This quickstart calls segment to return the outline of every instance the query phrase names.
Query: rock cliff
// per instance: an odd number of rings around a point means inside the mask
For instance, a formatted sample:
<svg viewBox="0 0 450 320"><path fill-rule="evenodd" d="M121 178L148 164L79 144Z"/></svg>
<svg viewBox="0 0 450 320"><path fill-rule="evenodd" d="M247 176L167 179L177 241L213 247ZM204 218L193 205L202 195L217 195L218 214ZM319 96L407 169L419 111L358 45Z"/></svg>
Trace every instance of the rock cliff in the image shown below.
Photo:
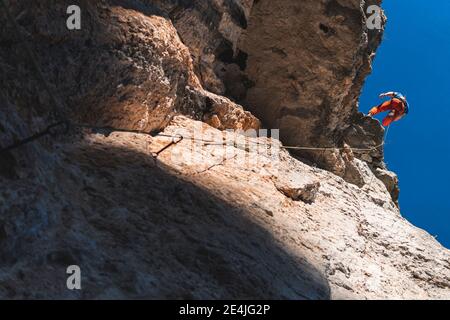
<svg viewBox="0 0 450 320"><path fill-rule="evenodd" d="M0 298L187 298L370 299L396 298L435 299L450 298L450 253L432 237L402 218L397 202L399 193L397 177L383 163L383 131L378 122L358 113L358 98L383 32L367 30L365 8L382 1L339 0L192 0L37 1L29 2L8 0L7 6L19 29L19 34L3 8L0 14L0 147L4 148L47 127L62 117L71 121L68 129L0 154ZM76 1L82 10L82 30L71 31L66 28L66 7ZM66 267L75 264L82 269L82 291L66 289ZM299 150L289 153L282 145L334 147L323 151ZM255 134L261 128L280 129L280 139Z"/></svg>

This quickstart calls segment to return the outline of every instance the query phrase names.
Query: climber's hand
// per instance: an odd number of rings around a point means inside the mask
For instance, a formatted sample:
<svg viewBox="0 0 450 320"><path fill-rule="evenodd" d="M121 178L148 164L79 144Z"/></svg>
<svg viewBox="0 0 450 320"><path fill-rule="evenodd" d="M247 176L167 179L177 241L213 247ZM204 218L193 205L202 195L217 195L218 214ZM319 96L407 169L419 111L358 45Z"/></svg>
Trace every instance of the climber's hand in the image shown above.
<svg viewBox="0 0 450 320"><path fill-rule="evenodd" d="M373 107L368 113L368 116L372 117L376 114L377 114L378 109L377 107Z"/></svg>

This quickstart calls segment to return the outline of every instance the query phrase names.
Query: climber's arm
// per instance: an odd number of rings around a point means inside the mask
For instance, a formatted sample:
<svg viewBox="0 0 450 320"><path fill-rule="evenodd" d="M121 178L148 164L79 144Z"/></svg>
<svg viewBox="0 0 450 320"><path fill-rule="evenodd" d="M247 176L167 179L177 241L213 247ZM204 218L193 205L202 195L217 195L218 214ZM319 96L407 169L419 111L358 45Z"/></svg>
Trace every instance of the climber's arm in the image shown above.
<svg viewBox="0 0 450 320"><path fill-rule="evenodd" d="M374 107L369 111L368 115L371 116L373 116L379 113L380 113L379 109L378 107Z"/></svg>
<svg viewBox="0 0 450 320"><path fill-rule="evenodd" d="M395 92L392 91L390 92L380 94L379 98L380 96L380 98L389 97L393 98L399 93Z"/></svg>

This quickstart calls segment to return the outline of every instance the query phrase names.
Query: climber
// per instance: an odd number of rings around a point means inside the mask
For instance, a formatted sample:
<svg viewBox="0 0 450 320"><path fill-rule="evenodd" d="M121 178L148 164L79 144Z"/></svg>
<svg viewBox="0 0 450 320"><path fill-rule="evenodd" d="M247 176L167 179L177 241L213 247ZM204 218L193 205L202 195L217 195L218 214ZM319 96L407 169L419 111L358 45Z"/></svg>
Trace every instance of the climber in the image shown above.
<svg viewBox="0 0 450 320"><path fill-rule="evenodd" d="M388 115L384 118L382 122L383 126L389 126L392 122L397 121L404 117L409 111L409 106L405 96L398 92L389 92L380 94L380 98L389 97L392 99L385 102L371 109L368 114L369 116L373 116L381 112L390 111Z"/></svg>

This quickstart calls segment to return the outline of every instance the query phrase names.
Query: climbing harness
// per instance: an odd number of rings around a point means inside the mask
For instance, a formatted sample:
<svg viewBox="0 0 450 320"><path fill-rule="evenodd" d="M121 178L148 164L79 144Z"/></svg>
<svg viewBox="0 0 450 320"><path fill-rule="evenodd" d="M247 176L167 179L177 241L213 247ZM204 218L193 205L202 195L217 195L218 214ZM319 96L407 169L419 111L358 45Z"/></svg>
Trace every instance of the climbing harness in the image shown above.
<svg viewBox="0 0 450 320"><path fill-rule="evenodd" d="M410 108L409 109L409 104L405 96L402 94L398 92L394 92L394 96L393 99L396 98L402 101L404 108L403 114L404 113L406 116L409 112Z"/></svg>

